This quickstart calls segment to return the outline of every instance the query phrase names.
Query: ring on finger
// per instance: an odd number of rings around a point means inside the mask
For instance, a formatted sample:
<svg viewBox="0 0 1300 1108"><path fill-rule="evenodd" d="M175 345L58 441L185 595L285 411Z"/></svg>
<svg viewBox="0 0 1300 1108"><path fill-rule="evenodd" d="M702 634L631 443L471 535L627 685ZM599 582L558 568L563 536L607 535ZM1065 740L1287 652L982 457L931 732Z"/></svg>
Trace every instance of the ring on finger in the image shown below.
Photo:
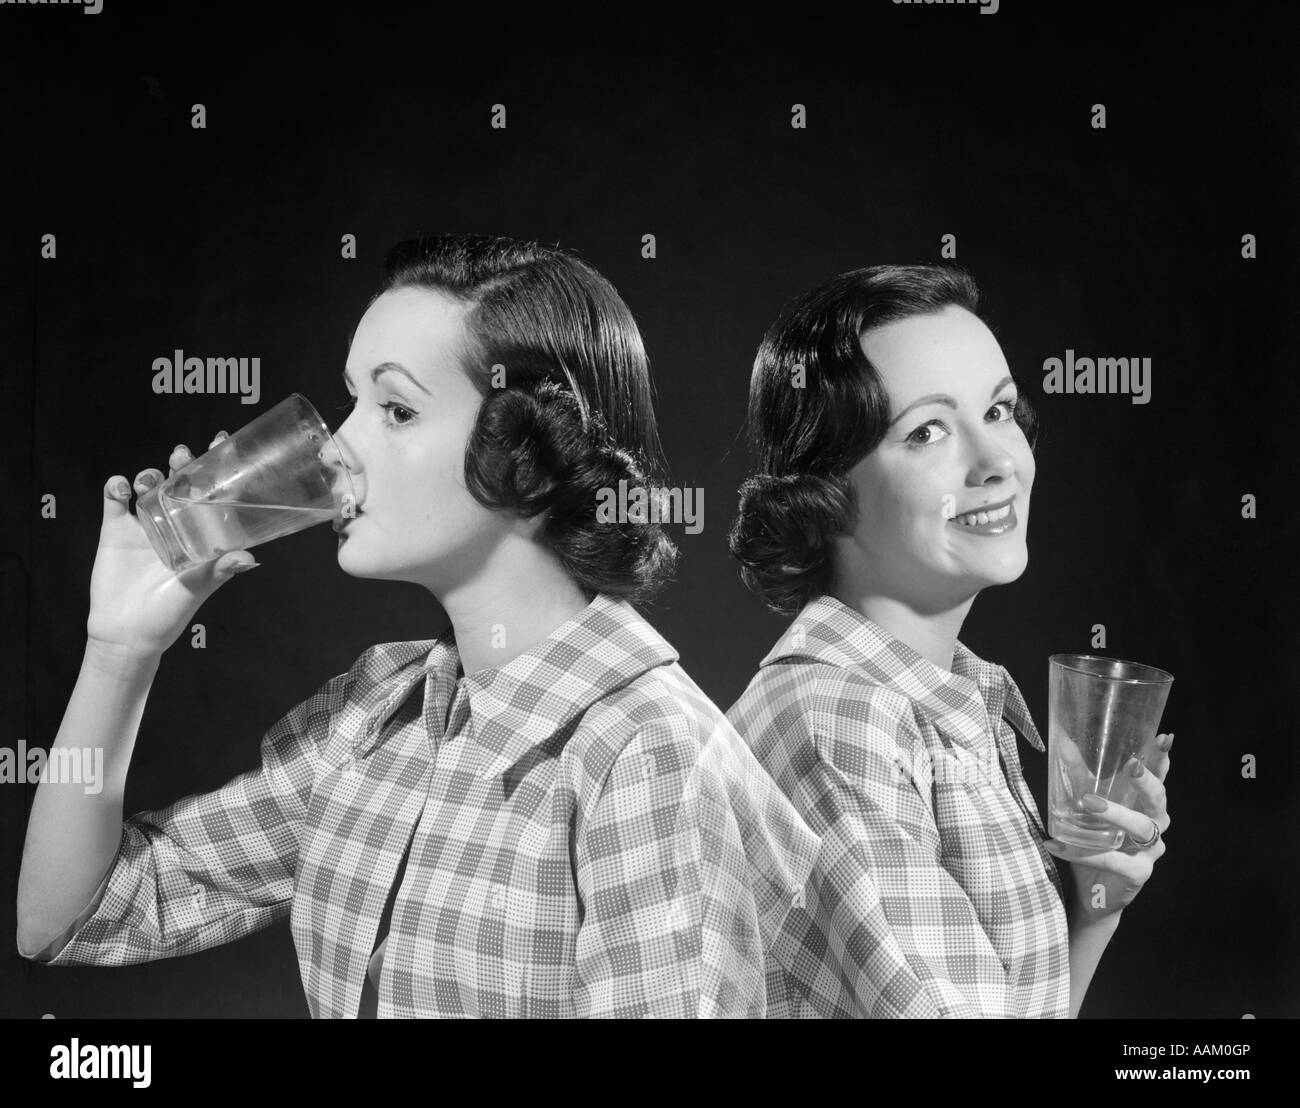
<svg viewBox="0 0 1300 1108"><path fill-rule="evenodd" d="M1148 849L1154 846L1161 838L1161 833L1158 825L1155 820L1152 820L1152 831L1148 839L1144 841L1136 840L1131 834L1125 833L1128 839L1129 845L1137 849Z"/></svg>

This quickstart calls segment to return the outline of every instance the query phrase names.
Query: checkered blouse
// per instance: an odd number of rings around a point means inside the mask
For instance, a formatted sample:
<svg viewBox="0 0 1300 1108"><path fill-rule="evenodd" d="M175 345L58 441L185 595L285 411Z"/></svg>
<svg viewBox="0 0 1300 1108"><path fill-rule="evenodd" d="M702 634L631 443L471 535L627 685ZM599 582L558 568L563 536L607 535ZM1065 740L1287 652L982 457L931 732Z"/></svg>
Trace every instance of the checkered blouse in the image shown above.
<svg viewBox="0 0 1300 1108"><path fill-rule="evenodd" d="M774 948L769 979L769 1016L974 1017L1069 1017L1068 937L1060 880L1032 794L1023 780L1011 723L1037 751L1045 749L1020 692L1005 668L982 660L958 641L951 673L941 669L878 625L828 595L809 602L760 665L760 671L727 715L824 843L805 908L792 915Z"/></svg>
<svg viewBox="0 0 1300 1108"><path fill-rule="evenodd" d="M355 1017L389 891L409 844L409 855L393 904L378 983L378 1016L761 1016L765 1008L764 956L794 903L800 903L819 843L719 711L676 663L678 655L628 603L599 594L582 613L501 667L464 676L453 637L376 645L274 724L261 743L261 765L218 790L126 819L115 861L95 897L65 934L31 957L52 964L119 965L188 954L230 942L288 916L311 1014L322 1017Z"/></svg>

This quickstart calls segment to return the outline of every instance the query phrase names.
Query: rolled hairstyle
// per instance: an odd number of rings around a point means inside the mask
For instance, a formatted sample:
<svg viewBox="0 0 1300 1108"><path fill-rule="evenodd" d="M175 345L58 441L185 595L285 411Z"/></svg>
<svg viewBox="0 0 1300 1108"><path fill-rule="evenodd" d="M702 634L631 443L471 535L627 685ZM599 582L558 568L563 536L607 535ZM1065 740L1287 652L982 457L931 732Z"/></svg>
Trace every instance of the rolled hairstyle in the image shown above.
<svg viewBox="0 0 1300 1108"><path fill-rule="evenodd" d="M955 267L889 265L862 268L835 277L794 300L767 331L758 350L751 377L747 431L758 465L739 490L739 509L729 535L730 551L740 564L740 577L773 611L791 615L830 587L832 539L857 528L857 512L848 473L881 442L892 418L887 390L878 372L862 351L861 337L879 326L956 306L978 315L978 290L971 276ZM1037 418L1022 389L1014 415L1033 449L1037 440Z"/></svg>
<svg viewBox="0 0 1300 1108"><path fill-rule="evenodd" d="M539 537L589 598L598 592L636 602L648 599L668 583L678 552L659 522L600 520L596 511L600 489L617 489L620 479L635 487L659 480L664 467L653 408L648 360L635 318L612 285L592 267L568 251L500 237L448 233L410 240L394 246L386 259L383 282L370 303L386 292L409 287L435 290L468 306L463 363L485 396L466 446L464 468L467 489L481 505L528 518L547 513Z"/></svg>

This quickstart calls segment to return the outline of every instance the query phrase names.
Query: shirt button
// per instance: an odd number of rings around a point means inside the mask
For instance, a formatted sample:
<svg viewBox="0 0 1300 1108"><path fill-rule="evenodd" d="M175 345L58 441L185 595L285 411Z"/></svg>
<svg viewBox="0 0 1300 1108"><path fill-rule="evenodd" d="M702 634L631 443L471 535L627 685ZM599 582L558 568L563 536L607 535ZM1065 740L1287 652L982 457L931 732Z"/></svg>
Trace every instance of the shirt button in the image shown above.
<svg viewBox="0 0 1300 1108"><path fill-rule="evenodd" d="M204 891L202 887L198 885L194 885L191 890L191 895L193 904L196 910L202 910L204 906Z"/></svg>

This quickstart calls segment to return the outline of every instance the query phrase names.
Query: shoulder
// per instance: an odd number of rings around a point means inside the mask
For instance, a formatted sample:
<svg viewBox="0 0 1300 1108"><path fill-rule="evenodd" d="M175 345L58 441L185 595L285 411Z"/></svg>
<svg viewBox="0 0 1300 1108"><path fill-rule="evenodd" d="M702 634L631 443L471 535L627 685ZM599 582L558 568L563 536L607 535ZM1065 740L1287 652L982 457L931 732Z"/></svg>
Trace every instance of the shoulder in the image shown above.
<svg viewBox="0 0 1300 1108"><path fill-rule="evenodd" d="M916 722L915 701L896 689L880 684L857 670L822 662L795 660L764 665L726 716L758 752L793 742L850 740L856 745L887 753L901 748L909 753L923 743Z"/></svg>
<svg viewBox="0 0 1300 1108"><path fill-rule="evenodd" d="M729 715L764 768L819 835L846 813L856 816L869 809L894 821L915 826L923 823L916 804L926 805L933 773L931 757L918 719L916 702L898 689L878 683L859 671L828 663L805 660L764 666Z"/></svg>
<svg viewBox="0 0 1300 1108"><path fill-rule="evenodd" d="M573 765L573 776L581 803L592 801L603 789L616 765L637 770L632 762L641 762L640 770L660 780L673 776L688 779L720 730L733 731L724 714L675 662L652 667L624 686L604 696L586 711L564 752Z"/></svg>

